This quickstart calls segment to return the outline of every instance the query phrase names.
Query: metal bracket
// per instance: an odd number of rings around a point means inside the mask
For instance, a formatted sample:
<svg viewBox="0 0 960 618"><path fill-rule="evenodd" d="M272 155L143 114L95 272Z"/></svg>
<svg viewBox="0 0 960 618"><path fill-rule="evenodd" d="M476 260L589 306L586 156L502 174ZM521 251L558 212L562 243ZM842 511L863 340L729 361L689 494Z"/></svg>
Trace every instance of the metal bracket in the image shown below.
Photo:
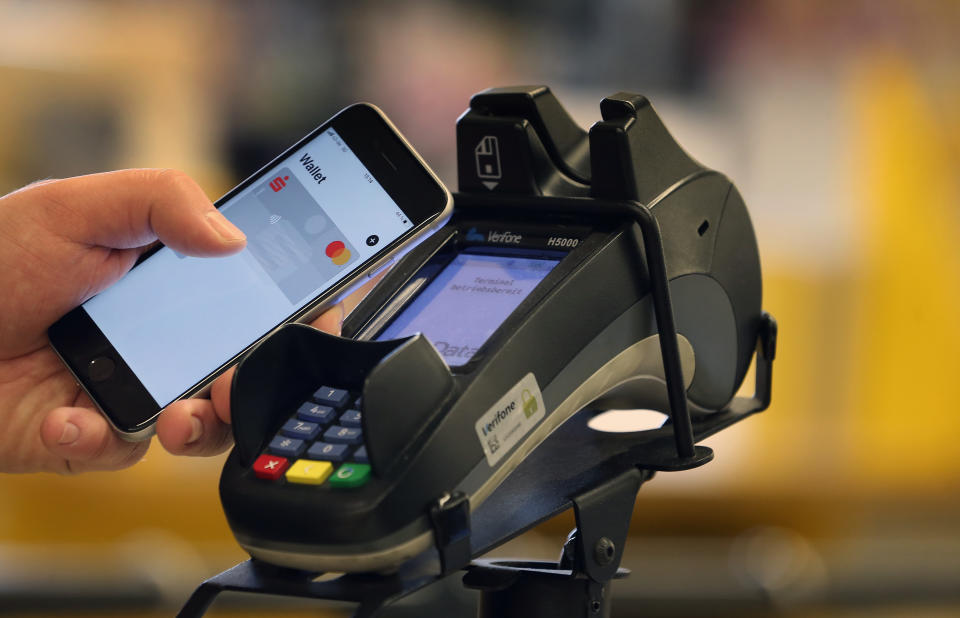
<svg viewBox="0 0 960 618"><path fill-rule="evenodd" d="M603 584L610 580L617 572L623 553L636 496L643 478L639 470L633 469L572 499L577 526L564 548L564 556L568 555L567 549L573 539L573 570L586 574L591 580Z"/></svg>
<svg viewBox="0 0 960 618"><path fill-rule="evenodd" d="M635 467L571 499L574 508L577 525L564 546L559 563L516 561L479 560L470 565L463 579L464 585L482 591L478 614L479 618L607 618L610 614L609 583L611 579L626 577L630 572L619 569L636 495L642 482L648 477Z"/></svg>
<svg viewBox="0 0 960 618"><path fill-rule="evenodd" d="M441 564L441 574L445 575L463 568L470 562L471 556L470 529L470 509L468 497L462 492L457 491L451 494L446 492L430 509L430 518L435 534L435 541Z"/></svg>

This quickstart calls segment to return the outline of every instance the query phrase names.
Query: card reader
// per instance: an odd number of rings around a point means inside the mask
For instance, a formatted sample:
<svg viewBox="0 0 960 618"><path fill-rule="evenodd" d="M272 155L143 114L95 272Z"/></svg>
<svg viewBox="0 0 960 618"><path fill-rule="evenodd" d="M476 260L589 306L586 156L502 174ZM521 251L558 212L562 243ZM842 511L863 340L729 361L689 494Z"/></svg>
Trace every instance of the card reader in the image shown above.
<svg viewBox="0 0 960 618"><path fill-rule="evenodd" d="M748 370L761 321L760 263L754 233L744 202L729 179L696 163L672 139L647 101L636 95L617 94L602 103L603 118L586 135L557 104L544 105L540 91L500 89L476 95L458 125L460 185L452 218L445 227L399 261L345 323L342 338L296 324L280 328L237 366L231 398L235 447L225 464L219 488L227 519L238 541L253 557L278 565L314 571L389 571L436 545L434 511L451 500L461 500L465 510L475 510L543 440L581 409L650 408L670 412L671 401L665 380L661 317L653 300L654 270L647 257L649 241L623 204L640 204L652 214L659 233L676 330L676 346L686 404L693 415L712 415L730 402Z"/></svg>

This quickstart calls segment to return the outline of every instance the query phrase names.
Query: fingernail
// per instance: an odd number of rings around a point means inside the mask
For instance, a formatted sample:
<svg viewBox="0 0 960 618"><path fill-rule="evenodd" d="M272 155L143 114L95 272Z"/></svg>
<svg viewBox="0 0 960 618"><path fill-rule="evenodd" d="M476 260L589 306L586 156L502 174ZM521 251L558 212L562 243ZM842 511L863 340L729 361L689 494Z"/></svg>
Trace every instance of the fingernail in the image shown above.
<svg viewBox="0 0 960 618"><path fill-rule="evenodd" d="M80 435L80 431L78 426L69 421L64 424L62 433L58 441L59 445L67 445L76 441Z"/></svg>
<svg viewBox="0 0 960 618"><path fill-rule="evenodd" d="M338 322L341 327L346 317L346 312L343 303L339 303L335 306L339 309L340 316Z"/></svg>
<svg viewBox="0 0 960 618"><path fill-rule="evenodd" d="M244 240L245 236L242 231L233 224L227 219L217 210L213 210L206 214L206 218L209 224L223 240L230 242L235 242Z"/></svg>
<svg viewBox="0 0 960 618"><path fill-rule="evenodd" d="M191 424L192 428L191 435L185 444L191 444L195 442L202 436L203 430L203 425L199 418L191 417Z"/></svg>

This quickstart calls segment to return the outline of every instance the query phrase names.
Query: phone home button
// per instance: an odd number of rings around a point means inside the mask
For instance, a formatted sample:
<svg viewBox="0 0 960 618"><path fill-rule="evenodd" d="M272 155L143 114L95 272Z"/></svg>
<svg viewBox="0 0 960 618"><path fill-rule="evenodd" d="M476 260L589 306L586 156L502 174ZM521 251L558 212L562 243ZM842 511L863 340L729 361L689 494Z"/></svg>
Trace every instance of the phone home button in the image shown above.
<svg viewBox="0 0 960 618"><path fill-rule="evenodd" d="M95 382L101 382L111 377L115 368L115 364L113 360L107 357L97 357L88 363L87 371L91 380Z"/></svg>

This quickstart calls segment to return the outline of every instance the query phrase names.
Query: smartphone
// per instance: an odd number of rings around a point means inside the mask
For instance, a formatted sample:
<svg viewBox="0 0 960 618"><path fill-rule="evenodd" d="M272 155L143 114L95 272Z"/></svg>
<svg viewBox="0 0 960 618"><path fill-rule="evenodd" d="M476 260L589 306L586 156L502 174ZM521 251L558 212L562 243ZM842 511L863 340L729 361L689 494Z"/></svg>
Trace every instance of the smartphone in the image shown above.
<svg viewBox="0 0 960 618"><path fill-rule="evenodd" d="M313 319L446 221L452 209L452 196L382 112L371 104L359 103L341 111L216 202L221 212L247 235L247 246L239 254L218 258L192 258L162 246L148 255L118 282L67 314L48 330L51 345L116 430L127 440L148 439L161 410L174 401L205 393L212 381L279 325Z"/></svg>

